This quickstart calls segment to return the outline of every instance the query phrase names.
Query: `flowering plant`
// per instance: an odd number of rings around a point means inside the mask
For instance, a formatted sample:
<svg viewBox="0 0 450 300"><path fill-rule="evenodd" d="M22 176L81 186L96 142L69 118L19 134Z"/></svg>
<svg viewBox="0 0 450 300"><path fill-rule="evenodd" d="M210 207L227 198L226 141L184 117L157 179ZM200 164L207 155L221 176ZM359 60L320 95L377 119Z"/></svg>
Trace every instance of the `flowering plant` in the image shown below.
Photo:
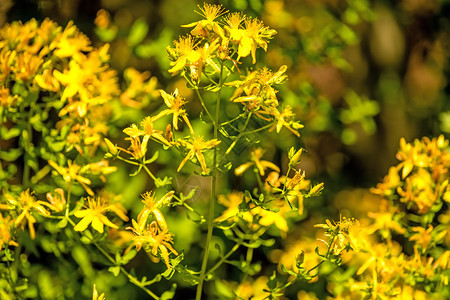
<svg viewBox="0 0 450 300"><path fill-rule="evenodd" d="M367 213L371 221L343 216L336 223L328 220L314 227L322 229L318 240L305 235L295 237L297 224L308 217L308 206L324 189L324 183L308 178L301 164L306 151L297 143L281 151L272 145L279 135L298 142L303 125L298 119L296 106L281 97L279 91L287 80L287 65L281 64L271 69L260 62L278 32L259 19L239 12L230 12L221 5L205 4L198 7L199 20L182 26L187 33L165 48L170 62L166 72L177 84L170 88L161 88L156 77L128 66L121 75L110 66L109 43L97 47L71 22L64 28L49 20L10 23L0 29L0 146L0 294L4 299L41 298L132 298L171 299L181 294L197 299L283 299L296 292L298 298L314 298L304 287L326 280L327 292L337 298L359 297L370 299L382 299L395 297L448 296L448 206L450 191L448 184L449 146L444 136L407 143L402 138L397 156L401 164L390 168L388 176L371 191L381 198L379 210ZM361 101L350 92L349 109L340 116L350 123L361 119L371 133L375 125L371 118L378 110L371 101ZM105 10L100 10L95 21L100 39L112 41L120 32ZM128 39L129 46L138 49L146 30L142 22L136 22ZM354 108L372 106L371 112L361 117ZM313 230L313 223L303 227Z"/></svg>

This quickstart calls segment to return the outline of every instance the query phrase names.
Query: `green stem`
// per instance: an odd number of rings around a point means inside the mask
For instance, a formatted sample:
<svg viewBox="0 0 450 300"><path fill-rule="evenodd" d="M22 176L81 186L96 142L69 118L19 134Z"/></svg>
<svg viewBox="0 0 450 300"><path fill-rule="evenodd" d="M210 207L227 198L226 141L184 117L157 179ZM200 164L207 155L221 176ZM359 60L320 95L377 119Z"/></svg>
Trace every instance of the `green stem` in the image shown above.
<svg viewBox="0 0 450 300"><path fill-rule="evenodd" d="M156 300L160 299L159 297L150 290L144 286L141 282L122 267L120 267L120 271L128 278L130 282L134 284L140 288L144 291L154 299ZM112 264L116 264L115 260L104 250L101 246L94 242L93 244Z"/></svg>
<svg viewBox="0 0 450 300"><path fill-rule="evenodd" d="M206 272L206 275L208 275L212 273L224 263L229 256L230 256L240 247L241 243L239 243L241 242L237 243L221 258L211 269Z"/></svg>
<svg viewBox="0 0 450 300"><path fill-rule="evenodd" d="M144 291L155 300L159 300L160 298L150 290L143 285L140 281L124 269L124 268L120 266L120 271L128 278L130 282L142 289ZM107 259L114 265L117 265L116 262L113 257L110 256L105 249L104 249L94 241L92 241L92 243L105 257ZM76 226L75 222L70 218L68 218L69 223L74 227ZM81 231L80 234L84 234Z"/></svg>
<svg viewBox="0 0 450 300"><path fill-rule="evenodd" d="M68 218L69 218L70 203L71 197L71 182L69 182L67 188L67 197L66 204L65 217Z"/></svg>
<svg viewBox="0 0 450 300"><path fill-rule="evenodd" d="M203 99L197 86L194 86L194 90L195 90L197 95L204 110L213 123L214 128L217 128L217 124L218 124L213 117L206 106L206 105ZM219 93L220 95L220 92Z"/></svg>
<svg viewBox="0 0 450 300"><path fill-rule="evenodd" d="M143 162L142 161L142 165L144 169L151 178L155 181L157 181L157 179L153 174Z"/></svg>
<svg viewBox="0 0 450 300"><path fill-rule="evenodd" d="M27 122L26 129L26 136L22 135L23 138L24 136L24 145L23 145L25 149L24 158L24 165L23 174L22 180L25 187L29 187L30 183L30 167L27 162L27 158L29 155L26 149L33 149L28 151L33 151L34 149L32 144L32 140L33 134L31 122ZM28 113L28 120L30 120L33 116L33 104L30 104L30 109Z"/></svg>
<svg viewBox="0 0 450 300"><path fill-rule="evenodd" d="M220 158L219 164L226 156L230 155L229 154L236 145L240 138L246 134L245 130L247 127L252 114L251 111L248 115L248 116L241 131L234 141L233 142L228 148L225 152L221 159Z"/></svg>
<svg viewBox="0 0 450 300"><path fill-rule="evenodd" d="M204 254L201 269L199 280L196 293L196 300L201 300L203 285L205 278L208 260L210 243L211 242L213 229L214 212L216 197L217 166L217 162L218 150L216 146L214 149L213 165L211 183L211 196L209 208L207 237L205 245ZM218 139L218 129L220 110L221 91L223 83L223 62L221 62L221 67L219 79L219 83L217 95L215 117L213 120L214 124L214 139ZM196 90L198 95L200 94L197 88Z"/></svg>
<svg viewBox="0 0 450 300"><path fill-rule="evenodd" d="M205 217L201 214L198 212L188 204L181 200L178 196L174 195L174 198L180 203L188 210L193 213L197 214L200 218L201 219L201 223L205 222Z"/></svg>

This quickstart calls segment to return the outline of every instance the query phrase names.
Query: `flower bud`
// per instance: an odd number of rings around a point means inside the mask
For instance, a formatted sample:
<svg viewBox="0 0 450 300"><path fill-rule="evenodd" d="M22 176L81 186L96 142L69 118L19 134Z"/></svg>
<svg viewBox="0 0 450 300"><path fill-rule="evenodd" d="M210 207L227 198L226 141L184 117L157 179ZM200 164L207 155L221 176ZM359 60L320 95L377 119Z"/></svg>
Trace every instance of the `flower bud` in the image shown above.
<svg viewBox="0 0 450 300"><path fill-rule="evenodd" d="M292 166L295 166L299 164L303 150L303 148L301 148L291 157L290 161L290 165Z"/></svg>
<svg viewBox="0 0 450 300"><path fill-rule="evenodd" d="M118 153L118 149L117 148L109 139L105 138L104 139L104 140L107 146L110 153L114 155L116 155Z"/></svg>

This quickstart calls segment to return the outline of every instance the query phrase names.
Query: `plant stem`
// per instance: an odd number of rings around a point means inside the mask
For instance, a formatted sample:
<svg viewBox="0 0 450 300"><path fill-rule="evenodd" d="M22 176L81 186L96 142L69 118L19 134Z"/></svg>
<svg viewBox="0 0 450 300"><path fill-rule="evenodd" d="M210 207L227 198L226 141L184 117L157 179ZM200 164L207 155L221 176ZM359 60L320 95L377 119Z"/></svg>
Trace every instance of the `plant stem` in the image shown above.
<svg viewBox="0 0 450 300"><path fill-rule="evenodd" d="M229 154L236 145L240 138L246 134L245 130L247 127L252 114L251 111L248 115L248 116L240 133L226 151L220 160L220 162Z"/></svg>
<svg viewBox="0 0 450 300"><path fill-rule="evenodd" d="M205 278L207 265L208 261L210 242L211 242L213 229L214 212L216 197L217 166L217 162L218 150L215 146L214 151L212 174L211 183L211 197L209 206L208 225L207 237L205 245L204 254L201 269L199 280L196 293L196 300L201 300L203 285ZM223 83L223 62L221 62L221 66L219 80L219 88L217 94L215 117L213 120L214 124L214 139L218 139L218 129L220 110L221 91ZM197 88L196 90L198 95L200 94Z"/></svg>
<svg viewBox="0 0 450 300"><path fill-rule="evenodd" d="M144 291L155 300L159 300L160 298L150 290L143 285L137 278L132 275L121 266L120 267L120 271L128 278L130 282L142 289ZM92 241L92 243L103 255L107 259L114 265L118 265L117 264L114 258L109 255L105 249L104 249L94 241ZM76 226L75 222L70 218L67 218L70 224L74 227ZM85 234L81 232L80 232L80 234Z"/></svg>
<svg viewBox="0 0 450 300"><path fill-rule="evenodd" d="M130 282L134 284L140 288L144 291L154 299L156 300L160 299L159 297L150 290L143 285L142 286L141 282L122 267L120 267L120 271L128 278ZM93 243L96 247L111 263L116 264L115 260L104 250L101 246L94 242L95 243Z"/></svg>
<svg viewBox="0 0 450 300"><path fill-rule="evenodd" d="M240 247L241 243L236 243L219 261L209 270L205 273L208 275L212 273L225 262L228 257L230 256Z"/></svg>

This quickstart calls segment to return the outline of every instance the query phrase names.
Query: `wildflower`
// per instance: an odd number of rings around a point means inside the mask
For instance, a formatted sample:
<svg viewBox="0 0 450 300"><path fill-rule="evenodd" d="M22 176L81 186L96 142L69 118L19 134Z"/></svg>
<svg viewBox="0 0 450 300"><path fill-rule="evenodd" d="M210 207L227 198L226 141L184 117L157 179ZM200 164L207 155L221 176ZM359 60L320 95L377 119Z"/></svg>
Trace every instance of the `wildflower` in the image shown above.
<svg viewBox="0 0 450 300"><path fill-rule="evenodd" d="M189 150L186 156L180 164L177 170L179 172L186 162L196 156L197 160L201 167L203 172L207 174L209 172L206 165L205 159L202 153L206 150L213 148L220 144L220 140L214 139L208 141L204 141L203 137L195 137L187 141L183 140L179 140L179 143L184 147Z"/></svg>
<svg viewBox="0 0 450 300"><path fill-rule="evenodd" d="M78 224L74 228L75 231L82 231L86 230L89 224L96 230L100 233L104 233L104 224L112 228L118 228L118 226L110 221L104 214L109 211L112 211L124 221L128 221L128 218L125 213L125 209L121 205L117 203L112 204L108 203L107 198L102 197L93 198L89 197L84 200L87 200L87 205L88 206L84 205L84 209L77 210L74 214L77 218L82 218Z"/></svg>
<svg viewBox="0 0 450 300"><path fill-rule="evenodd" d="M91 44L89 38L85 35L79 31L77 29L74 25L72 21L70 21L62 33L60 39L56 45L56 49L54 55L62 58L67 57L77 57L83 52L87 52L92 50Z"/></svg>
<svg viewBox="0 0 450 300"><path fill-rule="evenodd" d="M87 185L91 185L91 181L87 178L80 175L80 172L81 166L78 165L69 160L67 163L69 167L65 168L60 166L55 162L49 159L48 163L61 175L62 175L65 182L69 183L75 180L75 181L79 182L89 195L93 196L94 194L93 190Z"/></svg>
<svg viewBox="0 0 450 300"><path fill-rule="evenodd" d="M277 207L278 211L273 211L267 210L259 206L252 208L251 212L253 216L257 217L257 221L259 225L266 227L273 225L275 225L280 231L285 233L289 231L288 225L286 219L284 215L287 212L291 209L286 205L281 206Z"/></svg>
<svg viewBox="0 0 450 300"><path fill-rule="evenodd" d="M96 286L94 283L93 288L93 293L92 300L104 300L105 298L105 294L103 293L99 295L98 296L98 292L96 288Z"/></svg>
<svg viewBox="0 0 450 300"><path fill-rule="evenodd" d="M148 136L163 144L167 146L171 146L171 145L165 138L162 133L164 133L163 132L154 128L154 122L156 119L149 116L142 121L141 122L141 126L143 127L144 137L144 138Z"/></svg>
<svg viewBox="0 0 450 300"><path fill-rule="evenodd" d="M14 247L20 246L14 240L11 231L11 229L15 222L14 219L13 220L9 214L5 218L1 212L0 214L0 251L4 248L5 244L7 246L16 246Z"/></svg>
<svg viewBox="0 0 450 300"><path fill-rule="evenodd" d="M270 299L271 295L267 290L267 283L269 279L267 276L261 276L251 281L248 280L241 282L235 291L237 299L253 299L255 300Z"/></svg>
<svg viewBox="0 0 450 300"><path fill-rule="evenodd" d="M40 200L36 200L34 193L28 189L25 191L21 192L17 199L9 194L6 195L6 198L11 205L21 213L16 217L14 223L16 227L20 226L23 228L26 220L30 234L30 236L33 240L35 237L35 232L34 225L36 222L36 218L31 214L35 212L46 216L50 215L48 208L52 209L54 207L50 204Z"/></svg>
<svg viewBox="0 0 450 300"><path fill-rule="evenodd" d="M150 224L145 228L141 229L138 223L134 220L132 220L133 227L127 227L126 229L132 230L136 235L133 239L137 252L142 248L147 252L151 253L155 258L158 254L158 250L164 261L168 269L172 268L171 267L169 261L170 252L178 256L178 252L172 247L173 239L173 235L167 230L159 230L156 222L155 221Z"/></svg>
<svg viewBox="0 0 450 300"><path fill-rule="evenodd" d="M194 40L192 36L187 36L185 37L180 37L178 41L174 41L175 49L169 48L167 49L169 53L174 53L174 57L170 64L172 67L169 71L172 75L176 75L180 71L186 67L191 62L197 62L200 58L200 53L195 50L195 44Z"/></svg>
<svg viewBox="0 0 450 300"><path fill-rule="evenodd" d="M110 13L103 9L98 10L96 16L95 21L94 21L96 26L101 29L105 29L109 27L111 23L111 18Z"/></svg>
<svg viewBox="0 0 450 300"><path fill-rule="evenodd" d="M155 98L160 93L156 90L157 82L157 78L153 76L152 78L150 72L139 72L133 68L127 68L124 72L124 77L128 85L126 90L120 95L120 99L123 104L130 107L136 108L140 108L144 106L148 103L150 99Z"/></svg>
<svg viewBox="0 0 450 300"><path fill-rule="evenodd" d="M156 220L159 227L163 231L167 229L167 224L163 215L159 209L160 206L164 205L168 205L174 194L174 191L170 191L163 196L159 201L155 201L155 194L150 192L146 192L145 194L141 195L144 199L142 202L146 205L139 214L137 219L138 223L140 229L143 230L147 221L149 215L152 214Z"/></svg>
<svg viewBox="0 0 450 300"><path fill-rule="evenodd" d="M54 92L58 92L60 89L60 84L58 80L51 74L53 73L52 69L46 69L41 73L43 74L37 74L34 78L34 80L38 85L42 89Z"/></svg>
<svg viewBox="0 0 450 300"><path fill-rule="evenodd" d="M294 134L298 137L301 135L295 130L305 127L298 122L292 120L295 115L291 110L290 106L288 105L280 112L275 108L271 108L267 109L264 113L270 115L274 117L276 121L273 126L268 130L272 132L275 128L278 134L281 130L283 126L285 127Z"/></svg>
<svg viewBox="0 0 450 300"><path fill-rule="evenodd" d="M224 28L227 33L227 34L232 41L240 41L243 37L245 35L245 31L242 27L241 25L244 21L246 17L243 13L239 12L233 12L235 13L228 14L224 19L226 24Z"/></svg>
<svg viewBox="0 0 450 300"><path fill-rule="evenodd" d="M163 116L170 114L173 114L173 118L172 123L175 130L178 130L178 120L180 116L183 119L189 128L191 134L193 135L194 131L187 116L186 110L182 106L187 103L179 94L177 88L174 93L170 95L164 91L160 89L161 96L163 97L164 101L168 108L159 113L154 119L158 119Z"/></svg>
<svg viewBox="0 0 450 300"><path fill-rule="evenodd" d="M340 222L333 222L333 224L328 220L326 220L326 224L318 224L314 227L320 227L326 230L324 236L331 237L330 243L323 241L329 248L331 253L335 255L339 255L344 250L346 250L353 245L356 247L356 242L350 238L354 236L354 234L348 234L351 232L355 232L353 227L358 227L361 225L357 219L351 219L341 216Z"/></svg>
<svg viewBox="0 0 450 300"><path fill-rule="evenodd" d="M226 196L222 195L218 195L218 202L227 208L226 210L222 212L221 216L217 217L214 221L216 222L220 222L227 221L227 220L232 221L236 220L240 212L239 206L244 200L248 201L245 196L242 192L233 191L233 192Z"/></svg>
<svg viewBox="0 0 450 300"><path fill-rule="evenodd" d="M244 20L244 24L245 30L244 34L237 33L232 40L237 43L238 47L238 61L240 57L245 57L251 54L252 58L252 63L255 64L256 62L256 51L257 47L260 47L267 51L267 40L272 38L276 33L276 31L264 26L263 22L255 18L248 18Z"/></svg>
<svg viewBox="0 0 450 300"><path fill-rule="evenodd" d="M255 165L258 170L260 175L264 177L265 171L268 167L269 168L277 172L280 172L280 168L271 162L263 160L259 160L263 157L264 152L261 148L257 148L252 151L250 155L251 159L251 162L243 163L245 164L241 165L235 169L235 174L238 176L242 175L249 167Z"/></svg>
<svg viewBox="0 0 450 300"><path fill-rule="evenodd" d="M46 195L47 200L51 203L53 211L60 212L64 209L66 202L66 200L64 194L64 190L60 188L56 188L54 191L56 194L56 196L53 196L49 191Z"/></svg>
<svg viewBox="0 0 450 300"><path fill-rule="evenodd" d="M432 241L433 237L432 238L433 229L434 229L432 225L428 223L428 228L426 229L422 227L418 226L413 227L411 228L414 233L409 238L410 241L415 241L415 244L419 246L424 251L426 251L429 247Z"/></svg>
<svg viewBox="0 0 450 300"><path fill-rule="evenodd" d="M213 59L215 53L219 46L217 38L210 43L206 43L201 47L194 43L192 36L188 36L186 37L180 37L179 40L174 42L175 48L176 49L168 48L168 52L172 54L172 60L171 64L173 67L168 71L174 75L175 75L186 67L190 67L191 77L194 81L201 80L201 74L202 74L204 65L210 65L216 72L220 72L220 68L216 64Z"/></svg>
<svg viewBox="0 0 450 300"><path fill-rule="evenodd" d="M214 20L228 12L220 5L208 4L204 3L203 7L198 6L201 12L196 12L206 19L200 21L181 26L183 27L195 27L191 32L192 35L197 36L204 37L208 37L211 31L215 32L217 34L223 38L224 34L222 27Z"/></svg>

